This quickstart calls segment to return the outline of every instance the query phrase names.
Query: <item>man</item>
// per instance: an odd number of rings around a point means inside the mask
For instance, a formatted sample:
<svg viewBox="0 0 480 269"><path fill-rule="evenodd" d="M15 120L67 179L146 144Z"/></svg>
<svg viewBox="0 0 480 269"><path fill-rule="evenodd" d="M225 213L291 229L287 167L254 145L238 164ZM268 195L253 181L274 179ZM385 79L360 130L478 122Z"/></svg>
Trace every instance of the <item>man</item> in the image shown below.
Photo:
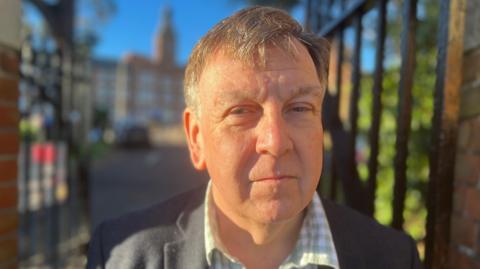
<svg viewBox="0 0 480 269"><path fill-rule="evenodd" d="M193 190L146 210L104 223L96 230L89 252L88 268L343 268L421 268L414 242L408 236L380 225L369 218L317 197L316 190L322 167L323 133L321 115L323 97L326 89L328 46L324 40L304 32L301 26L283 11L265 7L254 7L242 10L219 23L204 36L194 49L188 63L185 78L185 95L187 106L184 113L184 125L193 166L199 170L207 169L211 179L208 186Z"/></svg>

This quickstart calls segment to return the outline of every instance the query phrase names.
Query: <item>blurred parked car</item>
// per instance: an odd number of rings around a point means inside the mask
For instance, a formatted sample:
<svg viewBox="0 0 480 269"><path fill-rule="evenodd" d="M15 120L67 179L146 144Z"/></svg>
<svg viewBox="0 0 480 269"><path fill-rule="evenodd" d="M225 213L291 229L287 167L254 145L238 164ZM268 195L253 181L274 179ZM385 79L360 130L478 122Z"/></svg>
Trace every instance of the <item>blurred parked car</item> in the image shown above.
<svg viewBox="0 0 480 269"><path fill-rule="evenodd" d="M133 122L129 122L116 127L115 138L115 144L120 147L130 148L143 147L151 147L149 130L147 126L140 123Z"/></svg>

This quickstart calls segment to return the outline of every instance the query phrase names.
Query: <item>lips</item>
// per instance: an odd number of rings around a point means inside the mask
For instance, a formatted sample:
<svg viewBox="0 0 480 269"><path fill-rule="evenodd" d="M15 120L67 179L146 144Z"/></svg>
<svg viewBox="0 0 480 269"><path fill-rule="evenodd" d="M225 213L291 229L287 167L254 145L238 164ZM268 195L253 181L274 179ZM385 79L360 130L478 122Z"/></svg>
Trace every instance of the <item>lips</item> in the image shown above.
<svg viewBox="0 0 480 269"><path fill-rule="evenodd" d="M271 176L261 177L254 180L255 182L266 181L278 181L290 179L295 179L296 177L289 175L281 175L279 176Z"/></svg>

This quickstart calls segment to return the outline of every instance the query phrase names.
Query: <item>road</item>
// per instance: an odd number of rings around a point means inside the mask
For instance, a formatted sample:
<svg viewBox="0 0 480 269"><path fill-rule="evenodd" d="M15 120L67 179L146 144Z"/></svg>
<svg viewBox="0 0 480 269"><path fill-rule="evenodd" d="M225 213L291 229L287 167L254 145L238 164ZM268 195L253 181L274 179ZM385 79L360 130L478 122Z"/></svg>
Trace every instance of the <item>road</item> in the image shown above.
<svg viewBox="0 0 480 269"><path fill-rule="evenodd" d="M188 155L188 149L184 146L170 145L172 146L159 146L149 149L138 149L130 150L114 149L103 158L93 163L90 178L90 207L92 227L96 227L101 221L162 201L179 193L204 183L208 177L206 173L200 173L193 168Z"/></svg>

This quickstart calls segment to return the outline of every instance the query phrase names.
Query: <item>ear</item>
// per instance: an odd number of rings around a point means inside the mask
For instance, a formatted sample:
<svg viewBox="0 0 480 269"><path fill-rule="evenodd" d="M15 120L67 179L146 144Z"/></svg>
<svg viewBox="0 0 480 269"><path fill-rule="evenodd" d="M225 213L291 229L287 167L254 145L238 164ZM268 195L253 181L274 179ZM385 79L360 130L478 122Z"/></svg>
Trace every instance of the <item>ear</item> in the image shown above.
<svg viewBox="0 0 480 269"><path fill-rule="evenodd" d="M198 170L206 170L206 165L204 155L203 138L202 136L198 118L191 109L187 107L184 111L183 116L184 129L190 154L191 159L194 167Z"/></svg>

